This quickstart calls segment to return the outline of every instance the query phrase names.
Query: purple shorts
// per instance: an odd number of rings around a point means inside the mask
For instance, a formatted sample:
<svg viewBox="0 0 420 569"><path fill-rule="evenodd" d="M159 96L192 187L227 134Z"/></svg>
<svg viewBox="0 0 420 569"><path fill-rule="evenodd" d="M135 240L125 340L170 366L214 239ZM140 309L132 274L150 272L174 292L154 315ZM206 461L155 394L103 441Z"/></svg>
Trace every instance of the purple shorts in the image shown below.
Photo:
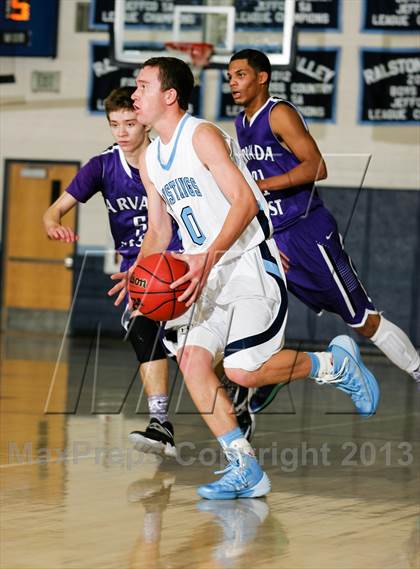
<svg viewBox="0 0 420 569"><path fill-rule="evenodd" d="M335 219L328 210L323 207L319 207L309 213L308 217L302 219L292 226L273 235L279 250L285 254L290 260L290 268L286 275L288 290L309 307L318 313L324 310L338 314L349 325L355 327L362 326L365 322L368 314L377 312L371 300L359 279L351 259L344 249Z"/></svg>

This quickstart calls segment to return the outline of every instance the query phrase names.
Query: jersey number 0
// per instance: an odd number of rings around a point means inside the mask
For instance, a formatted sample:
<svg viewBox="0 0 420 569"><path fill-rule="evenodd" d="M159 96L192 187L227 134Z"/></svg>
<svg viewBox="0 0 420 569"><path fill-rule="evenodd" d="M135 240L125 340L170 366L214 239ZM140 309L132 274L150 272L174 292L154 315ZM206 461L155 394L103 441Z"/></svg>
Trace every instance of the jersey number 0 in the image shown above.
<svg viewBox="0 0 420 569"><path fill-rule="evenodd" d="M193 212L191 206L187 206L182 209L181 216L182 220L193 242L198 245L201 245L205 242L206 238L199 226L196 220Z"/></svg>

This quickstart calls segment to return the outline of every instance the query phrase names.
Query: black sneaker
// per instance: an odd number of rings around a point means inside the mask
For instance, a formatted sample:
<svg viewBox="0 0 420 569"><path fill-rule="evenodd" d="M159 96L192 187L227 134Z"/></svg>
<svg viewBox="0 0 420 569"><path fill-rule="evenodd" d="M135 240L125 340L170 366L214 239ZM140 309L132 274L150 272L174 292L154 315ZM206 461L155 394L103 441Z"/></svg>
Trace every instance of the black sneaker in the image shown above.
<svg viewBox="0 0 420 569"><path fill-rule="evenodd" d="M134 448L140 452L159 454L171 457L176 457L176 449L174 439L174 430L172 424L168 421L162 423L156 418L152 418L149 423L145 431L134 431L129 434L129 440L134 444Z"/></svg>
<svg viewBox="0 0 420 569"><path fill-rule="evenodd" d="M251 413L256 414L260 413L263 410L273 401L280 389L282 389L286 385L288 385L287 381L286 383L282 383L270 385L265 385L256 389L253 394L250 398L249 402L249 406Z"/></svg>

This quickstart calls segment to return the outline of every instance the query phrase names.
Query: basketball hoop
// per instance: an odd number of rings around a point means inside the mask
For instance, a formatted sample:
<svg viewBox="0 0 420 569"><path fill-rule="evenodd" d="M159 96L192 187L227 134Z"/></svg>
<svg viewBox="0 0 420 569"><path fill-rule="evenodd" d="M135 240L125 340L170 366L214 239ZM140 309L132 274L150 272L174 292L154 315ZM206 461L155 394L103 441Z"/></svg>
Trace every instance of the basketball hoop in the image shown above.
<svg viewBox="0 0 420 569"><path fill-rule="evenodd" d="M164 43L167 50L172 52L181 53L185 56L191 67L194 77L196 83L199 83L200 76L203 68L208 64L214 48L213 44L204 42L186 42L173 41Z"/></svg>

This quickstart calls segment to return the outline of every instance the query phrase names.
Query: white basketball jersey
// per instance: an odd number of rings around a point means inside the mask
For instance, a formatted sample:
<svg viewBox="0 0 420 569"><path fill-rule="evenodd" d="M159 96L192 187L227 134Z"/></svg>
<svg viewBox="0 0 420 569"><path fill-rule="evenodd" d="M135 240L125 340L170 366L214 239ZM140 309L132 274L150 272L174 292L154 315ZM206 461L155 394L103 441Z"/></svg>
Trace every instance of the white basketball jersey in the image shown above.
<svg viewBox="0 0 420 569"><path fill-rule="evenodd" d="M179 123L169 143L165 146L158 137L148 147L146 153L146 164L149 177L159 193L167 204L167 210L176 220L180 229L183 245L186 253L197 253L206 251L219 233L230 208L230 203L218 186L209 170L204 166L196 154L192 141L195 130L199 125L208 122L185 114ZM272 228L267 203L247 168L238 145L229 135L221 131L230 149L231 158L241 171L252 190L260 209L259 213L251 222L231 248L221 259L222 263L254 247L271 236Z"/></svg>

